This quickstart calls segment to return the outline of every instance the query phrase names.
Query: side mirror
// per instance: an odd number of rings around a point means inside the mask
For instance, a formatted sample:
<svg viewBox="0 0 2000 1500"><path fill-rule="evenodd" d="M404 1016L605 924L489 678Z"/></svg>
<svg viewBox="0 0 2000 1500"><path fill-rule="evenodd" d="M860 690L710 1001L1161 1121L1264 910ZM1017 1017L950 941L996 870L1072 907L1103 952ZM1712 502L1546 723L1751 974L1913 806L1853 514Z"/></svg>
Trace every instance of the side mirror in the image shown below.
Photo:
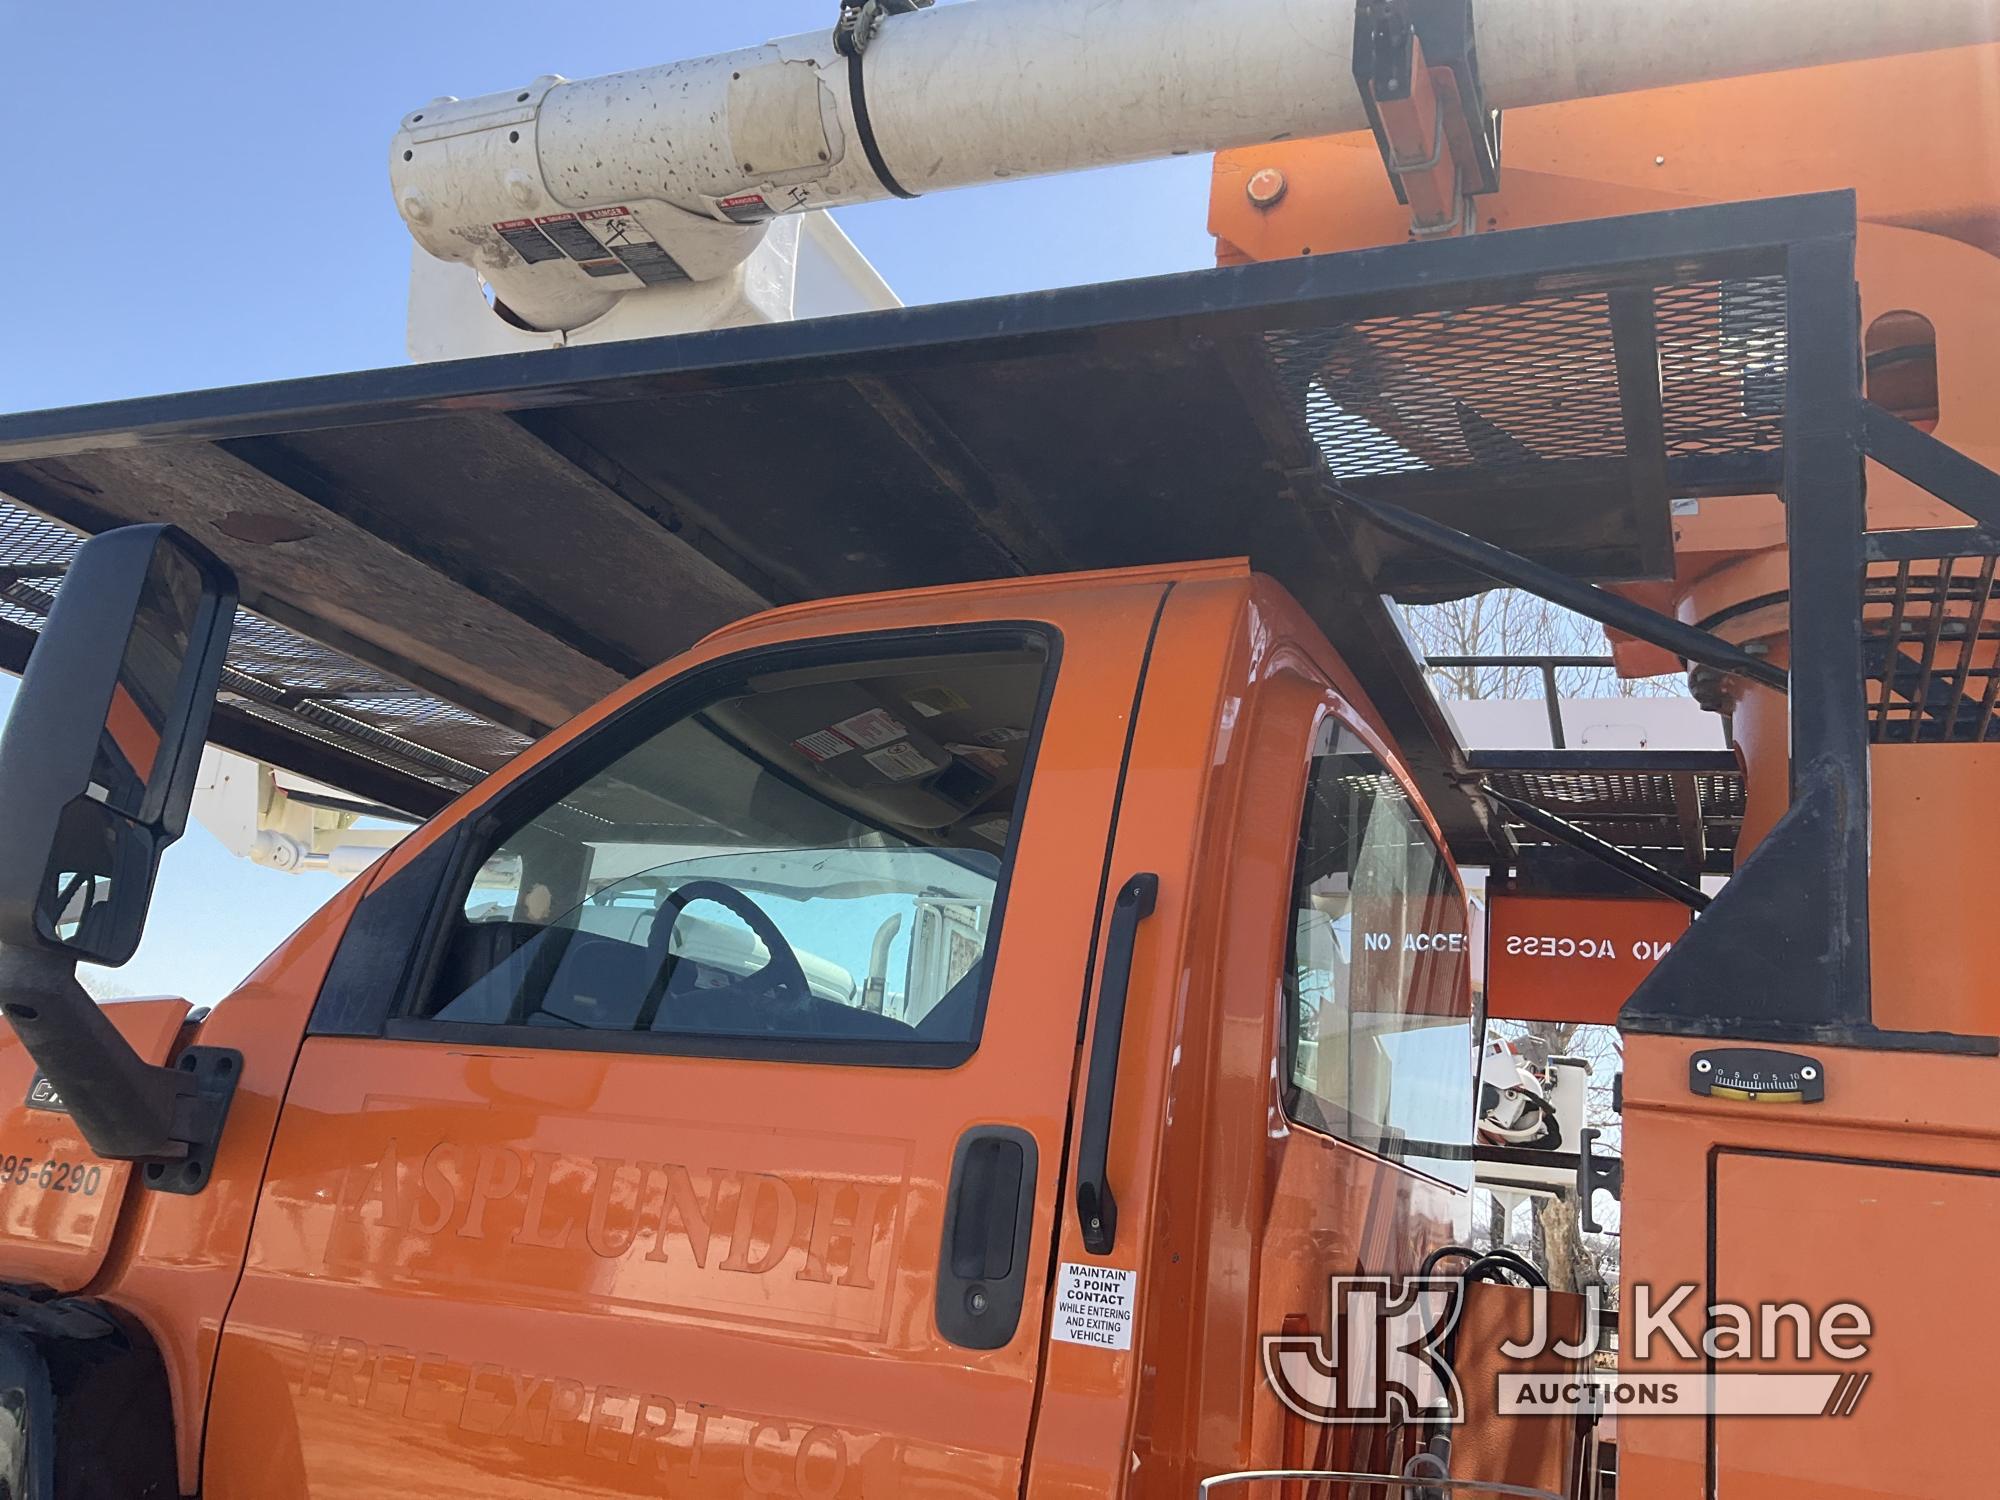
<svg viewBox="0 0 2000 1500"><path fill-rule="evenodd" d="M223 564L172 527L127 527L93 538L78 552L27 666L13 711L0 741L0 826L8 830L8 857L0 871L0 943L56 949L81 960L114 966L128 961L139 943L160 855L183 832L234 616L236 582Z"/></svg>
<svg viewBox="0 0 2000 1500"><path fill-rule="evenodd" d="M145 1064L74 979L78 960L114 966L128 961L139 944L161 855L183 831L234 618L237 584L226 566L173 527L125 527L93 538L78 551L30 658L0 744L0 827L7 831L6 858L0 861L0 1007L95 1149L105 1157L182 1159L204 1129L196 1069L169 1070Z"/></svg>

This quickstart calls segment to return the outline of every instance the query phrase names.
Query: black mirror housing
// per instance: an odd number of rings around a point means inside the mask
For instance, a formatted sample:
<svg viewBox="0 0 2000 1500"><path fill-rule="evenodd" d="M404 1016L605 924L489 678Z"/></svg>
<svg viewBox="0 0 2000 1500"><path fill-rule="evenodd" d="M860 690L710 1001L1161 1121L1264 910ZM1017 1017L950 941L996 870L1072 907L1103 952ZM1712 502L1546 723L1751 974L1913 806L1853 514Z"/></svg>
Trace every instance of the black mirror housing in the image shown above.
<svg viewBox="0 0 2000 1500"><path fill-rule="evenodd" d="M150 525L123 528L94 537L78 551L32 654L0 744L0 827L8 830L7 859L0 862L0 944L113 966L129 961L140 940L161 854L183 832L234 618L237 585L227 566L174 527Z"/></svg>
<svg viewBox="0 0 2000 1500"><path fill-rule="evenodd" d="M242 1060L219 1049L189 1046L170 1068L147 1063L75 980L75 963L124 964L138 947L162 852L183 832L234 619L236 580L221 562L171 526L121 528L90 539L75 556L30 659L0 743L0 824L8 840L0 866L0 1009L96 1153L147 1163L143 1181L168 1192L200 1191L220 1135Z"/></svg>

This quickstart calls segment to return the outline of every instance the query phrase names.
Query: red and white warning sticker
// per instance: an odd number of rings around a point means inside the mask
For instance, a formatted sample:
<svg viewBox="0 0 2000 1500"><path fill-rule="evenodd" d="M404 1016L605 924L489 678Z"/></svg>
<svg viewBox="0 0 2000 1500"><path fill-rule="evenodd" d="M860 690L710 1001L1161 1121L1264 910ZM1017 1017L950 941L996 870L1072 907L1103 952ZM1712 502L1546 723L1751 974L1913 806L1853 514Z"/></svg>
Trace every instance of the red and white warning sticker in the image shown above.
<svg viewBox="0 0 2000 1500"><path fill-rule="evenodd" d="M660 245L627 206L612 206L583 211L579 216L593 234L624 269L648 285L688 280L686 272Z"/></svg>
<svg viewBox="0 0 2000 1500"><path fill-rule="evenodd" d="M764 222L777 216L775 211L761 193L748 192L717 199L717 207L724 217L736 223L745 224Z"/></svg>
<svg viewBox="0 0 2000 1500"><path fill-rule="evenodd" d="M823 729L803 736L792 742L792 747L806 757L816 763L831 759L855 748L850 742L830 729Z"/></svg>
<svg viewBox="0 0 2000 1500"><path fill-rule="evenodd" d="M872 709L836 723L830 727L836 732L863 749L875 749L902 738L907 734L906 728L884 709Z"/></svg>
<svg viewBox="0 0 2000 1500"><path fill-rule="evenodd" d="M566 259L591 277L631 276L647 285L688 280L686 273L642 224L629 206L620 205L493 223L494 231L529 264Z"/></svg>

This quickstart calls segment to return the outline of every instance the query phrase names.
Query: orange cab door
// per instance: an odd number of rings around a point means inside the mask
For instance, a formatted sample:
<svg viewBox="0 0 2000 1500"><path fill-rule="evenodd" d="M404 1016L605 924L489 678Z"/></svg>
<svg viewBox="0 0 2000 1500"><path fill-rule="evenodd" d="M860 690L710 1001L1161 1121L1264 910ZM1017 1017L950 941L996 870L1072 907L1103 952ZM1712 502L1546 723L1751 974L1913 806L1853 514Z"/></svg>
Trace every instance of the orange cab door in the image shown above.
<svg viewBox="0 0 2000 1500"><path fill-rule="evenodd" d="M210 1497L762 1494L799 1497L1018 1494L1034 1397L1083 986L1125 734L1163 584L1126 585L1050 595L1042 621L990 623L956 600L963 623L716 650L544 748L465 816L407 841L372 882L329 974L285 1102L242 1280L222 1334L204 1457Z"/></svg>

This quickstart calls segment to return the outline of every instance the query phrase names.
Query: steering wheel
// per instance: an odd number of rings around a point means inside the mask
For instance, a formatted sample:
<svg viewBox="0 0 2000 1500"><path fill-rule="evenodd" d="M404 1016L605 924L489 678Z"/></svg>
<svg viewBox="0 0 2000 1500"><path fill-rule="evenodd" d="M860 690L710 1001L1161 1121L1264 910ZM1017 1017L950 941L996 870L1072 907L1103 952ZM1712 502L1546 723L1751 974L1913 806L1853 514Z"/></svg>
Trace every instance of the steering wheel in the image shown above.
<svg viewBox="0 0 2000 1500"><path fill-rule="evenodd" d="M671 934L686 906L704 900L721 906L738 916L765 945L771 957L763 967L730 983L700 992L703 1003L728 1003L753 997L773 1002L782 1009L801 1010L811 999L810 987L798 955L772 918L753 900L737 888L712 878L685 882L664 898L653 920L648 946L658 952L658 959L632 1030L651 1031L680 958L671 948ZM764 1029L774 1029L778 1016L770 1016Z"/></svg>

